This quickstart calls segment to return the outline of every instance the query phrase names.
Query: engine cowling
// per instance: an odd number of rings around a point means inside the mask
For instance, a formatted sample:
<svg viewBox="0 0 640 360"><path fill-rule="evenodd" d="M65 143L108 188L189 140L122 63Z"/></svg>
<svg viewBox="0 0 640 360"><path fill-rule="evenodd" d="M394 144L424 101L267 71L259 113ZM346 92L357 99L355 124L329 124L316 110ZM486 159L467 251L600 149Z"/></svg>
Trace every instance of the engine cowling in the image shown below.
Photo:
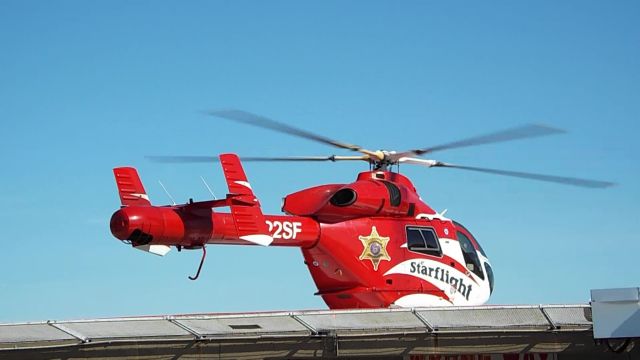
<svg viewBox="0 0 640 360"><path fill-rule="evenodd" d="M421 201L412 184L403 176L396 173L373 171L361 173L356 181L350 184L336 184L319 186L303 190L289 195L285 197L282 210L289 214L301 216L314 216L319 222L333 223L361 217L374 216L408 216L412 217L419 213L433 214L433 210Z"/></svg>

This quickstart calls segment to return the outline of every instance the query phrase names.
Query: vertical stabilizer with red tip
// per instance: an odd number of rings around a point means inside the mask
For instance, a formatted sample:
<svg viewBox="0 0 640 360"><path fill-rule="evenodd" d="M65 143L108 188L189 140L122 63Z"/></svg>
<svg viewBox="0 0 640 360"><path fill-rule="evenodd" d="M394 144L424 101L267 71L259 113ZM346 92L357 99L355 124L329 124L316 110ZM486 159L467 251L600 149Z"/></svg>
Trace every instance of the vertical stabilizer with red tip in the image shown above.
<svg viewBox="0 0 640 360"><path fill-rule="evenodd" d="M148 195L147 195L143 185L135 168L131 167L119 167L113 169L114 174L120 197L122 206L151 206Z"/></svg>
<svg viewBox="0 0 640 360"><path fill-rule="evenodd" d="M265 218L261 210L259 202L254 194L245 174L238 156L234 154L222 154L219 156L232 201L230 207L231 213L240 239L261 245L268 246L273 240L268 230Z"/></svg>

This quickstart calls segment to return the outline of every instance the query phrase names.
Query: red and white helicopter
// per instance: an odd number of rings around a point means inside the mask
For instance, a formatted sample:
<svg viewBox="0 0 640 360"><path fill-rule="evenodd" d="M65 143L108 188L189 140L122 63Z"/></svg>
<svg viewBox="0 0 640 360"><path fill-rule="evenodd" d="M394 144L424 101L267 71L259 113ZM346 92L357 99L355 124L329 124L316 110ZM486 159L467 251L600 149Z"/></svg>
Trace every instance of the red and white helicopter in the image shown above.
<svg viewBox="0 0 640 360"><path fill-rule="evenodd" d="M114 173L122 205L112 216L110 225L113 236L139 249L162 255L166 254L172 246L178 249L202 249L203 255L194 281L198 276L206 256L206 245L213 244L280 246L299 247L320 294L330 309L354 308L413 307L451 305L478 305L487 302L493 290L494 276L490 261L477 240L464 226L435 211L422 200L408 177L392 171L392 166L402 163L434 167L447 167L594 188L613 186L610 182L463 166L418 157L442 150L549 135L563 131L545 126L529 125L432 147L401 152L368 150L359 146L337 141L257 115L237 110L209 112L211 115L308 139L358 153L354 156L296 157L247 157L243 161L365 161L370 165L369 170L360 173L353 183L320 185L284 196L282 211L287 215L264 215L236 154L223 154L218 157L204 156L158 156L149 158L162 162L220 162L230 191L224 199L188 203L180 205L155 206L151 204L136 170L130 167L115 168ZM228 207L230 212L216 212L219 207Z"/></svg>

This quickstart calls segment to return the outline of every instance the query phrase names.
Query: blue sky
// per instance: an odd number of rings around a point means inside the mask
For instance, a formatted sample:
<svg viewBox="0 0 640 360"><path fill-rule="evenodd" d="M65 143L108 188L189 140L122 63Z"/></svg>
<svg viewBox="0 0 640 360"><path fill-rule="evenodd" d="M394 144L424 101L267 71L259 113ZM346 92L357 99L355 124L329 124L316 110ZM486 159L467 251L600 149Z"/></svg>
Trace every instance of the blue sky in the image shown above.
<svg viewBox="0 0 640 360"><path fill-rule="evenodd" d="M443 2L341 1L305 2L295 1L177 2L155 1L1 1L0 6L0 154L2 162L0 225L0 322L155 314L325 308L297 249L212 246L199 281L188 281L197 268L200 252L171 252L164 259L133 250L113 239L107 223L119 204L111 168L122 165L137 166L154 204L169 202L157 181L161 179L178 201L210 198L199 177L203 175L220 196L227 190L218 165L171 166L147 162L144 155L215 155L226 151L246 155L305 155L344 154L322 145L201 115L202 110L233 107L266 115L334 138L372 148L401 150L428 146L527 123L543 123L568 130L569 134L435 153L435 159L460 164L609 180L620 184L607 190L593 190L442 169L402 168L431 206L464 224L476 235L492 261L497 281L491 304L586 303L591 288L639 286L637 225L640 221L640 146L637 141L640 113L640 5L634 1ZM323 183L352 181L365 166L356 163L245 165L246 171L267 213L278 213L282 195Z"/></svg>

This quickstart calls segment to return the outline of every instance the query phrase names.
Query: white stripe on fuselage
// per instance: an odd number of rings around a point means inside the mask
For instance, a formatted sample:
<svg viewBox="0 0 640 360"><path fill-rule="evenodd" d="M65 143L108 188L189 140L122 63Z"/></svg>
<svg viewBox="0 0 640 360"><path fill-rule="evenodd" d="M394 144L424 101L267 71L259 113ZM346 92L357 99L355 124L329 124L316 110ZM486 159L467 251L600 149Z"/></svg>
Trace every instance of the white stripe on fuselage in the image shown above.
<svg viewBox="0 0 640 360"><path fill-rule="evenodd" d="M455 305L479 305L485 303L489 297L489 288L486 282L476 278L473 274L468 275L454 268L435 260L420 258L414 258L402 262L396 265L383 275L402 274L412 276L432 284L449 296L451 302Z"/></svg>

